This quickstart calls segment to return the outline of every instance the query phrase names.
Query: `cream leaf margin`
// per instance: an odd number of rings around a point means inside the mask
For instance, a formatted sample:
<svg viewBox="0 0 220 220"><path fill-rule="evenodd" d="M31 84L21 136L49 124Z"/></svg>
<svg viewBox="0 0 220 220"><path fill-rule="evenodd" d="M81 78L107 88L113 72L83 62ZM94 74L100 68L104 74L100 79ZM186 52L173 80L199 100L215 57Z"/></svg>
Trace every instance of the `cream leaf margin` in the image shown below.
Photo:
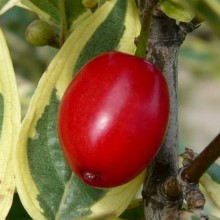
<svg viewBox="0 0 220 220"><path fill-rule="evenodd" d="M75 29L53 60L43 75L40 81L36 91L31 101L29 109L22 125L16 150L15 166L16 183L17 189L22 202L27 211L33 219L40 220L46 220L43 214L43 211L39 204L37 197L39 193L37 188L33 181L29 168L27 154L27 139L36 135L35 127L44 110L45 106L49 104L50 95L55 88L57 91L57 95L60 99L72 78L72 72L77 61L78 56L92 35L105 19L113 8L117 1L115 0L108 1L100 7L98 11L87 18ZM133 183L129 183L119 188L110 189L107 195L117 200L122 195L124 199L120 200L120 204L116 202L113 211L110 207L112 204L112 200L105 197L92 207L93 215L103 214L103 212L109 212L110 208L111 211L118 215L123 211L131 200L143 181L143 173L140 176L133 180ZM134 38L139 34L140 28L140 24L138 14L134 0L128 0L128 6L125 21L125 26L127 27L121 40L119 43L118 50L132 54L135 52Z"/></svg>
<svg viewBox="0 0 220 220"><path fill-rule="evenodd" d="M15 75L11 59L3 33L0 28L0 93L2 94L4 102L4 110L2 127L2 131L0 137L0 219L4 219L7 215L12 203L15 186L12 157L14 148L17 140L18 134L20 128L21 114L19 98L18 92Z"/></svg>

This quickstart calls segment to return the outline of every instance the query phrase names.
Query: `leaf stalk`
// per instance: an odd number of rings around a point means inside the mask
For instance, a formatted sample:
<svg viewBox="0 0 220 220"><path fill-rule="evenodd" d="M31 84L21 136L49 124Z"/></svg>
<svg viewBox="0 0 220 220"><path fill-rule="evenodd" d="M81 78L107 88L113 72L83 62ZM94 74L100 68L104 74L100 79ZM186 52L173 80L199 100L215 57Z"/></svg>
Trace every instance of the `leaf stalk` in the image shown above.
<svg viewBox="0 0 220 220"><path fill-rule="evenodd" d="M148 42L149 35L150 31L151 23L153 12L155 7L159 1L160 0L142 0L140 3L143 7L141 11L141 29L140 34L138 38L138 42L137 47L135 54L137 56L144 59L146 54Z"/></svg>
<svg viewBox="0 0 220 220"><path fill-rule="evenodd" d="M60 34L61 32L60 39L60 47L62 46L65 41L67 37L67 21L66 12L65 5L65 1L60 1L59 5L60 7L61 20L60 25Z"/></svg>

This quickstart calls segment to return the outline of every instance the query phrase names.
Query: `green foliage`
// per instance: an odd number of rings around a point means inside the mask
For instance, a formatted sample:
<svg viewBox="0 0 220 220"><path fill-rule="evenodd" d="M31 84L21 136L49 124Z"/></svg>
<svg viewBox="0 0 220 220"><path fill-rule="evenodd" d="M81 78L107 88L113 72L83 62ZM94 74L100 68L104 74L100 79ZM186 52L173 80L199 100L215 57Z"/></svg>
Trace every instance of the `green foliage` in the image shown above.
<svg viewBox="0 0 220 220"><path fill-rule="evenodd" d="M128 220L143 220L145 219L144 214L144 205L143 204L136 207L126 209L124 213L122 213L122 216L121 214L120 218Z"/></svg>
<svg viewBox="0 0 220 220"><path fill-rule="evenodd" d="M73 1L69 0L65 1L61 1L61 0L57 1L41 0L42 1L34 0L21 0L22 3L31 9L40 16L44 18L44 20L52 22L58 25L61 25L65 23L65 25L69 28L74 20L80 15L84 12L86 11L86 9L83 5L81 0L77 0Z"/></svg>
<svg viewBox="0 0 220 220"><path fill-rule="evenodd" d="M43 114L38 122L36 128L37 136L28 140L28 160L32 176L39 191L38 200L44 212L45 217L49 220L54 220L58 214L60 219L71 219L82 215L91 214L90 207L95 201L100 199L105 193L105 191L100 189L92 189L83 183L72 173L67 164L61 150L57 133L57 113L59 105L59 101L56 96L56 91L54 90L51 97L50 106L46 106ZM73 211L73 206L76 211Z"/></svg>
<svg viewBox="0 0 220 220"><path fill-rule="evenodd" d="M59 104L63 94L71 79L75 68L80 66L99 53L109 50L119 49L133 54L135 46L132 41L134 38L139 26L132 25L129 29L127 27L132 24L138 24L137 9L133 1L115 0L108 1L93 14L87 18L74 30L53 60L40 80L39 85L33 97L27 114L24 119L16 149L15 169L18 192L25 207L33 218L40 219L71 219L76 217L93 215L94 216L112 213L119 215L127 206L143 181L144 173L139 176L129 183L122 186L107 190L92 188L83 183L72 173L67 165L60 147L57 131L56 120ZM101 48L99 35L102 34L107 38L107 32L101 29L104 29L114 33L113 40L103 41ZM89 50L89 59L86 51ZM114 198L118 201L112 202Z"/></svg>
<svg viewBox="0 0 220 220"><path fill-rule="evenodd" d="M186 40L181 47L179 52L179 56L181 65L182 67L183 65L185 70L189 70L192 74L193 73L199 77L203 76L204 77L214 77L215 79L219 79L220 64L219 60L220 54L219 46L220 48L220 43L219 39L215 36L207 25L203 24L202 24L200 28L194 31L194 33L188 36ZM203 65L200 64L202 63Z"/></svg>
<svg viewBox="0 0 220 220"><path fill-rule="evenodd" d="M21 94L26 94L30 97L33 94L35 87L39 80L43 72L50 61L54 55L57 51L50 47L44 47L40 48L34 47L28 43L25 39L25 31L27 27L32 21L36 19L36 15L35 15L29 11L23 9L19 7L14 7L9 11L5 14L0 17L0 25L3 29L7 39L10 52L16 72L18 78L18 82L23 81L27 82L20 89ZM21 107L26 108L24 105ZM24 103L26 105L30 103Z"/></svg>
<svg viewBox="0 0 220 220"><path fill-rule="evenodd" d="M176 23L183 22L190 22L194 16L195 16L193 12L189 10L186 10L186 6L185 8L184 5L172 0L161 0L160 2L162 11L168 16L176 20L178 22Z"/></svg>
<svg viewBox="0 0 220 220"><path fill-rule="evenodd" d="M86 63L94 57L106 51L112 50L116 50L118 46L120 40L125 30L124 22L125 18L125 14L121 12L123 8L127 8L127 1L118 1L117 4L106 19L105 20L97 29L86 44L81 53L77 61L77 64L74 69L74 73L75 75L78 71L82 66L82 65ZM106 39L108 39L108 43L106 43ZM98 44L96 43L99 42Z"/></svg>
<svg viewBox="0 0 220 220"><path fill-rule="evenodd" d="M219 20L220 22L220 1L218 0L211 0L213 1L207 0L202 1L196 0L189 0L188 2L187 0L188 8L193 9L193 10L200 19L206 21L209 25L220 38Z"/></svg>
<svg viewBox="0 0 220 220"><path fill-rule="evenodd" d="M178 0L161 0L162 5L162 9L169 17L179 20L177 21L189 22L193 16L193 15L202 21L206 21L216 34L220 37L219 20L220 22L220 1L218 0L202 0L204 1L196 0L190 0L186 1Z"/></svg>

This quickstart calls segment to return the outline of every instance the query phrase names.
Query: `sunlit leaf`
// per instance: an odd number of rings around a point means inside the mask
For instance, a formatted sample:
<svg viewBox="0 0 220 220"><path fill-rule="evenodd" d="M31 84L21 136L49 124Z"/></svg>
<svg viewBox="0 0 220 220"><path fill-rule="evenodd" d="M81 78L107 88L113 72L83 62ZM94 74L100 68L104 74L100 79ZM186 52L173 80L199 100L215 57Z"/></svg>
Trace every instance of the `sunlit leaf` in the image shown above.
<svg viewBox="0 0 220 220"><path fill-rule="evenodd" d="M191 11L187 9L188 8L183 6L185 5L179 4L178 3L178 2L170 0L162 0L160 1L161 5L161 8L164 13L169 17L174 19L178 22L187 22L191 21L194 16L194 13Z"/></svg>
<svg viewBox="0 0 220 220"><path fill-rule="evenodd" d="M5 219L6 216L11 206L12 202L15 185L14 180L13 166L12 162L13 152L17 139L18 134L20 127L20 122L21 118L19 98L18 95L16 82L15 75L9 53L2 31L0 29L0 219Z"/></svg>

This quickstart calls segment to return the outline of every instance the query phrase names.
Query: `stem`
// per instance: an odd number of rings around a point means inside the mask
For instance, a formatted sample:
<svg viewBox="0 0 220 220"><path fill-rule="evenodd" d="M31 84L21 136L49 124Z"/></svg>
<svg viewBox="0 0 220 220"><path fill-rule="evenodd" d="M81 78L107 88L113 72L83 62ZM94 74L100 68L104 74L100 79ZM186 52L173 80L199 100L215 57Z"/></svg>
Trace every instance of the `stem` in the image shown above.
<svg viewBox="0 0 220 220"><path fill-rule="evenodd" d="M60 40L60 46L62 46L65 41L67 37L67 20L66 16L65 1L60 1L60 12L61 16L60 29L61 30L60 33L61 33Z"/></svg>
<svg viewBox="0 0 220 220"><path fill-rule="evenodd" d="M146 54L146 49L147 47L150 30L151 24L151 20L153 12L155 7L159 1L159 0L142 0L140 4L144 5L144 7L141 13L141 17L142 22L140 35L139 35L138 39L138 43L137 48L135 54L137 56L144 59ZM145 1L145 3L143 2Z"/></svg>
<svg viewBox="0 0 220 220"><path fill-rule="evenodd" d="M204 173L216 160L220 155L220 132L211 143L197 156L194 160L185 170L185 172L183 172L184 177L186 178L189 183L198 183L200 178Z"/></svg>
<svg viewBox="0 0 220 220"><path fill-rule="evenodd" d="M60 49L59 35L57 33L50 41L48 44L48 46L55 47L53 48Z"/></svg>
<svg viewBox="0 0 220 220"><path fill-rule="evenodd" d="M177 62L178 50L181 43L180 40L178 27L175 20L171 19L158 10L154 10L154 15L152 21L152 26L149 39L147 58L153 63L162 71L167 80L170 93L170 115L169 126L167 131L167 135L161 148L152 164L148 169L148 174L144 185L145 215L145 219L153 219L157 220L162 219L178 219L179 210L182 201L181 196L171 195L172 198L167 198L161 190L161 186L168 177L177 175L178 171L178 123L177 116L178 112L177 97Z"/></svg>
<svg viewBox="0 0 220 220"><path fill-rule="evenodd" d="M148 173L144 185L143 194L145 205L145 219L153 219L157 220L162 219L179 219L179 210L181 206L182 199L181 192L183 192L180 184L174 179L171 178L177 176L178 170L178 102L177 98L178 76L177 64L178 54L178 50L186 36L190 29L182 26L177 26L176 21L168 17L156 6L152 19L152 25L149 38L148 47L147 58L159 68L163 73L168 83L170 94L170 119L166 137L162 146L155 159L148 168ZM171 189L172 186L175 189Z"/></svg>

